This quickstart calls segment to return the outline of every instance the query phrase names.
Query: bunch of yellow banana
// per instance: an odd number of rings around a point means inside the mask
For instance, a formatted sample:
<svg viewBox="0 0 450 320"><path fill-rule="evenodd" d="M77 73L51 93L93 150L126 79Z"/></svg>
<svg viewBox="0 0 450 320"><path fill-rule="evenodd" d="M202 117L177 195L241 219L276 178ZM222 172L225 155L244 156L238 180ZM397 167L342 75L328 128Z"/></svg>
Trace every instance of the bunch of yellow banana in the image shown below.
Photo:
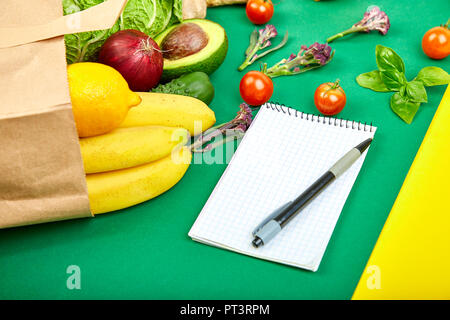
<svg viewBox="0 0 450 320"><path fill-rule="evenodd" d="M108 133L102 135L80 139L81 151L86 174L87 184L92 213L98 214L122 209L146 201L159 195L174 186L183 176L188 168L191 161L191 150L184 146L194 131L194 121L201 121L202 132L212 126L215 122L214 112L205 104L201 101L190 97L158 93L138 93L142 100L138 106L131 108L120 127Z"/></svg>

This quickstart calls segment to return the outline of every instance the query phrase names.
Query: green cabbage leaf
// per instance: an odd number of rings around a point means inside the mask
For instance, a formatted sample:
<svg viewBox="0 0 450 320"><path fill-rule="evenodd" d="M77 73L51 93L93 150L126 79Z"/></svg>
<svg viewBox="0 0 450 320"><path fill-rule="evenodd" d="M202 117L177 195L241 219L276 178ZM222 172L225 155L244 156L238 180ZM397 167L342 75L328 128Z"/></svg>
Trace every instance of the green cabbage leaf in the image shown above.
<svg viewBox="0 0 450 320"><path fill-rule="evenodd" d="M127 5L116 23L111 29L65 35L67 64L86 61L96 61L99 50L108 37L119 30L130 29L135 29L144 32L153 38L171 25L182 21L182 0L128 0ZM63 3L64 15L67 15L84 10L101 3L106 0L62 0Z"/></svg>

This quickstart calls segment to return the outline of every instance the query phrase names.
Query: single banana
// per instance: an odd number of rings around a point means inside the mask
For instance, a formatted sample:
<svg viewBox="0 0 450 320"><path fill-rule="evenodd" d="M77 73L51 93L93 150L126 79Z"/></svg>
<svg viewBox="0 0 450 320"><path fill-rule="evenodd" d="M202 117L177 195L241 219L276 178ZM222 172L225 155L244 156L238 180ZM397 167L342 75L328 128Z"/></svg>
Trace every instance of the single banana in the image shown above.
<svg viewBox="0 0 450 320"><path fill-rule="evenodd" d="M130 109L124 121L119 127L131 127L151 125L156 125L174 127L182 127L188 130L192 136L200 133L211 127L216 121L214 112L203 102L198 99L186 96L172 94L158 93L139 92L142 102L137 106ZM194 125L198 120L198 130Z"/></svg>
<svg viewBox="0 0 450 320"><path fill-rule="evenodd" d="M91 209L93 214L99 214L114 211L132 206L151 199L161 194L169 189L177 183L184 175L189 166L192 156L190 151L186 146L173 151L171 155L151 163L136 167L109 172L92 174L87 175L86 179Z"/></svg>
<svg viewBox="0 0 450 320"><path fill-rule="evenodd" d="M171 154L172 149L177 146L181 146L186 144L189 134L187 130L183 128L166 127L158 126L144 126L142 127L120 128L106 134L93 137L79 139L85 171L87 174L111 171L121 169L133 167L152 162L165 157Z"/></svg>

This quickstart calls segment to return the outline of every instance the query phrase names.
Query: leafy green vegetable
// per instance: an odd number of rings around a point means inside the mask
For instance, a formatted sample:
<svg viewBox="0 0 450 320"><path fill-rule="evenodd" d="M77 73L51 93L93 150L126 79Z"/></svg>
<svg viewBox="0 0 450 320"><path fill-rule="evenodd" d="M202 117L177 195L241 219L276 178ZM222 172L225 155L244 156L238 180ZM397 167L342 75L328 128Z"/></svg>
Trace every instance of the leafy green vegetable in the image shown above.
<svg viewBox="0 0 450 320"><path fill-rule="evenodd" d="M390 102L390 106L393 111L402 119L409 124L411 123L421 103L410 101L398 92L397 92L392 95Z"/></svg>
<svg viewBox="0 0 450 320"><path fill-rule="evenodd" d="M422 69L414 80L408 82L405 75L405 68L404 63L400 56L392 49L377 44L375 52L377 65L379 69L359 75L356 79L357 83L361 86L375 91L382 92L394 91L390 101L390 107L402 120L409 124L411 123L421 103L426 103L428 100L425 86L441 85L450 83L450 75L442 69L437 67L426 67Z"/></svg>
<svg viewBox="0 0 450 320"><path fill-rule="evenodd" d="M166 84L161 84L152 90L152 92L175 94L194 97L200 100L209 105L214 97L214 88L207 74L203 72L195 72L191 73L185 74L178 78L173 80Z"/></svg>
<svg viewBox="0 0 450 320"><path fill-rule="evenodd" d="M450 75L446 72L440 68L436 67L425 67L419 72L417 76L414 80L421 81L425 86L429 86L442 85L449 83L450 79Z"/></svg>
<svg viewBox="0 0 450 320"><path fill-rule="evenodd" d="M404 74L405 68L404 63L400 56L397 54L390 48L378 45L376 48L376 60L380 73L381 80L383 81L387 88L391 90L398 91L402 86L406 84L406 78Z"/></svg>
<svg viewBox="0 0 450 320"><path fill-rule="evenodd" d="M356 79L357 83L361 86L378 92L390 92L390 88L389 90L384 83L381 78L380 72L379 70L375 70L370 72L369 72L359 75Z"/></svg>
<svg viewBox="0 0 450 320"><path fill-rule="evenodd" d="M406 94L410 101L421 103L423 102L427 102L427 95L425 87L422 82L418 81L410 81L412 82L408 82L405 88L406 90Z"/></svg>
<svg viewBox="0 0 450 320"><path fill-rule="evenodd" d="M143 32L147 34L151 37L155 36L172 24L182 21L182 0L128 0L126 7L116 23L111 29L105 30L66 35L65 37L67 61L69 64L84 61L95 61L99 50L108 37L119 30L130 29L135 29ZM62 0L63 3L64 15L66 15L81 11L101 3L106 0Z"/></svg>
<svg viewBox="0 0 450 320"><path fill-rule="evenodd" d="M407 82L405 75L403 73L396 70L392 70L388 71L380 71L380 76L386 87L392 91L399 91L401 87L403 87Z"/></svg>
<svg viewBox="0 0 450 320"><path fill-rule="evenodd" d="M391 48L385 47L381 45L377 45L375 53L376 55L376 59L377 65L380 71L393 71L395 70L401 73L405 73L405 68L404 63L400 56L393 50Z"/></svg>

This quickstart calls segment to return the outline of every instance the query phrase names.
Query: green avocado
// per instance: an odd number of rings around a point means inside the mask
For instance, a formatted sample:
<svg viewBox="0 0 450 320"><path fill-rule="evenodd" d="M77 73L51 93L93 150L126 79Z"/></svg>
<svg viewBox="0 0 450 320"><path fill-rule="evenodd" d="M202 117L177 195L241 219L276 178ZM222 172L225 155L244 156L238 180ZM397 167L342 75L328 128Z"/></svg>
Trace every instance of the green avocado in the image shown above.
<svg viewBox="0 0 450 320"><path fill-rule="evenodd" d="M163 51L163 54L171 50L165 50L164 45L164 40L170 37L174 30L179 30L184 25L193 23L200 27L206 35L206 41L203 46L199 51L183 57L177 58L164 58L164 65L162 77L162 81L165 82L179 77L184 74L199 71L209 74L213 73L222 63L226 56L228 48L228 39L225 30L218 24L209 20L203 19L189 19L170 27L156 37L155 40Z"/></svg>

